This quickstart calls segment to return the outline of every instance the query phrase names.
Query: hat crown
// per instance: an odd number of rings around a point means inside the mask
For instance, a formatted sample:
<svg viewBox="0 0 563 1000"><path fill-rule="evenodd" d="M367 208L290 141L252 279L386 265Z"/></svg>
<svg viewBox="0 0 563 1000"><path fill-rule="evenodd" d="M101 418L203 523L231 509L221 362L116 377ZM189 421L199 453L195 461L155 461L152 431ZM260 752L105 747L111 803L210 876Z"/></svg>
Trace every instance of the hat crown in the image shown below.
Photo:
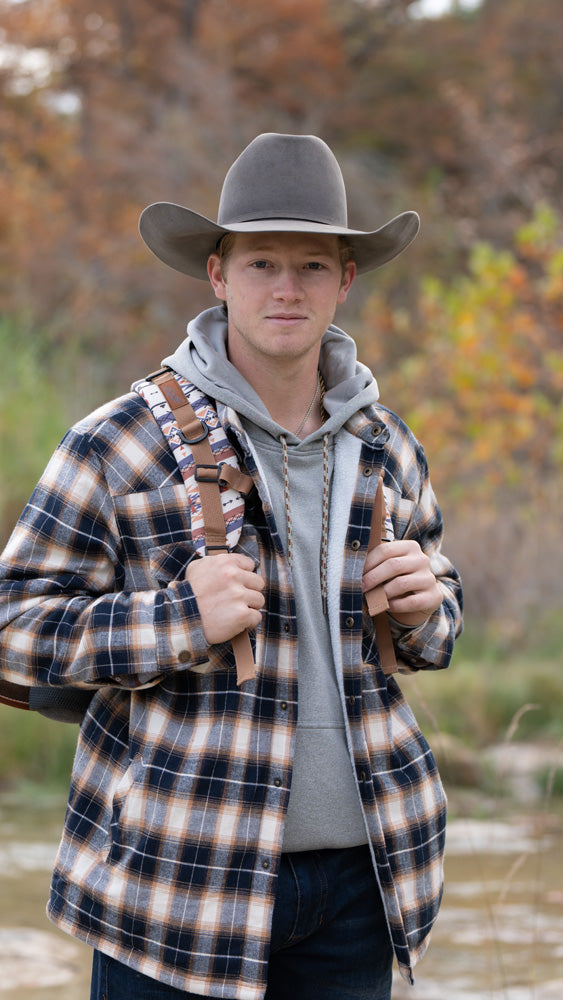
<svg viewBox="0 0 563 1000"><path fill-rule="evenodd" d="M234 162L226 175L221 194L217 221L219 226L232 226L239 223L270 219L286 219L303 220L330 226L347 228L347 206L345 186L338 162L327 144L317 136L265 133L254 139Z"/></svg>

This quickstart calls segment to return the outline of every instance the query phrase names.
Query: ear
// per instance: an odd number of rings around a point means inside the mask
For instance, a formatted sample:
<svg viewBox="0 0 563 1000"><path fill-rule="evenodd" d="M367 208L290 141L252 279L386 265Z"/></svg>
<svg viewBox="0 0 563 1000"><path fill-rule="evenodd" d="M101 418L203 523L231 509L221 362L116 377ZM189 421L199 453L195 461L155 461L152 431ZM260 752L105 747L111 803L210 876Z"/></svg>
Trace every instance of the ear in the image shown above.
<svg viewBox="0 0 563 1000"><path fill-rule="evenodd" d="M342 304L345 302L355 277L356 273L356 265L354 261L348 261L345 266L344 271L344 275L340 289L338 294L337 303Z"/></svg>
<svg viewBox="0 0 563 1000"><path fill-rule="evenodd" d="M207 264L207 270L209 279L215 294L216 298L222 301L226 301L226 283L223 274L221 264L221 259L218 254L214 253L209 256Z"/></svg>

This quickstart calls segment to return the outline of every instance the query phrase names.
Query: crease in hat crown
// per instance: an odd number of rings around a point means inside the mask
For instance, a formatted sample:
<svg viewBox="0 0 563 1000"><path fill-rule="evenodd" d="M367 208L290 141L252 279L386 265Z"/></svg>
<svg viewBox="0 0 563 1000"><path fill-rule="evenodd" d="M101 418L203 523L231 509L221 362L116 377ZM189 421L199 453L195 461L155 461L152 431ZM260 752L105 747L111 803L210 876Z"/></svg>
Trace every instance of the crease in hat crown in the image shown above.
<svg viewBox="0 0 563 1000"><path fill-rule="evenodd" d="M350 243L359 274L379 266L401 253L415 237L420 226L417 212L405 212L371 232L348 228L347 198L343 176L335 155L325 142L317 136L264 133L252 140L230 167L223 183L216 222L182 206L166 202L159 202L148 206L140 216L140 233L147 246L161 261L179 271L200 278L207 279L207 261L222 235L228 232L305 232L344 235Z"/></svg>
<svg viewBox="0 0 563 1000"><path fill-rule="evenodd" d="M239 223L271 219L297 220L346 229L348 224L346 190L338 161L326 143L316 136L267 133L256 137L234 162L226 175L220 199L217 221L220 226L232 226ZM268 195L265 201L265 187Z"/></svg>

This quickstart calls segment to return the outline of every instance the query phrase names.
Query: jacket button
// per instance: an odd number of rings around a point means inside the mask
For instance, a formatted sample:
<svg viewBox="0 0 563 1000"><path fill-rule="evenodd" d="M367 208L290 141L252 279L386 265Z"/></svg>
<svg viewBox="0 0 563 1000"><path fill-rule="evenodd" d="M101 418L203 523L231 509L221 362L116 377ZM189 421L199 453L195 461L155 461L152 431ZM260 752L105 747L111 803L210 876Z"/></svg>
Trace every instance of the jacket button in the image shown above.
<svg viewBox="0 0 563 1000"><path fill-rule="evenodd" d="M288 707L288 703L286 701L282 701L280 704L281 709L284 711L286 711Z"/></svg>
<svg viewBox="0 0 563 1000"><path fill-rule="evenodd" d="M363 475L366 477L370 477L373 473L373 469L370 467L365 467L363 470Z"/></svg>
<svg viewBox="0 0 563 1000"><path fill-rule="evenodd" d="M178 655L178 659L180 663L187 663L190 661L191 657L189 650L181 650Z"/></svg>
<svg viewBox="0 0 563 1000"><path fill-rule="evenodd" d="M349 705L352 706L355 704L355 697L352 693L351 695L349 695L347 700Z"/></svg>
<svg viewBox="0 0 563 1000"><path fill-rule="evenodd" d="M348 616L345 620L345 624L348 628L352 628L354 625L354 619L352 616Z"/></svg>
<svg viewBox="0 0 563 1000"><path fill-rule="evenodd" d="M281 779L277 778L274 781L274 785L279 788L281 785L282 784Z"/></svg>
<svg viewBox="0 0 563 1000"><path fill-rule="evenodd" d="M351 546L352 550L357 551L360 547L361 543L359 539L354 539L351 544Z"/></svg>
<svg viewBox="0 0 563 1000"><path fill-rule="evenodd" d="M264 870L268 870L270 868L270 864L269 860L266 859L262 861L262 867Z"/></svg>

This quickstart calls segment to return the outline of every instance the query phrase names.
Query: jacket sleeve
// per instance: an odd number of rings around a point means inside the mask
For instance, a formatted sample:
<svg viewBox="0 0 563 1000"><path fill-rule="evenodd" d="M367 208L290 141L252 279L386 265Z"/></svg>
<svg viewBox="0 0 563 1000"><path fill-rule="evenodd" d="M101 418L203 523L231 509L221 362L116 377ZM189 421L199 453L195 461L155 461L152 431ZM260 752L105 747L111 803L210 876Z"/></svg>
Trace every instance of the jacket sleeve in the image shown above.
<svg viewBox="0 0 563 1000"><path fill-rule="evenodd" d="M22 514L0 560L0 668L3 678L14 683L96 687L110 684L133 687L152 685L169 672L203 664L209 657L194 594L187 582L178 579L159 589L156 583L153 590L147 575L146 589L125 589L124 558L111 495L105 478L103 463L89 436L74 429L65 436Z"/></svg>
<svg viewBox="0 0 563 1000"><path fill-rule="evenodd" d="M402 523L399 517L396 538L415 539L429 559L443 597L441 606L420 625L409 628L389 617L400 671L407 672L423 669L441 669L449 665L453 651L455 640L463 628L463 597L460 577L456 569L442 551L443 533L443 518L429 479L428 469L423 450L419 444L415 442L414 461L405 464L409 469L408 495L413 499L402 506L410 512Z"/></svg>

